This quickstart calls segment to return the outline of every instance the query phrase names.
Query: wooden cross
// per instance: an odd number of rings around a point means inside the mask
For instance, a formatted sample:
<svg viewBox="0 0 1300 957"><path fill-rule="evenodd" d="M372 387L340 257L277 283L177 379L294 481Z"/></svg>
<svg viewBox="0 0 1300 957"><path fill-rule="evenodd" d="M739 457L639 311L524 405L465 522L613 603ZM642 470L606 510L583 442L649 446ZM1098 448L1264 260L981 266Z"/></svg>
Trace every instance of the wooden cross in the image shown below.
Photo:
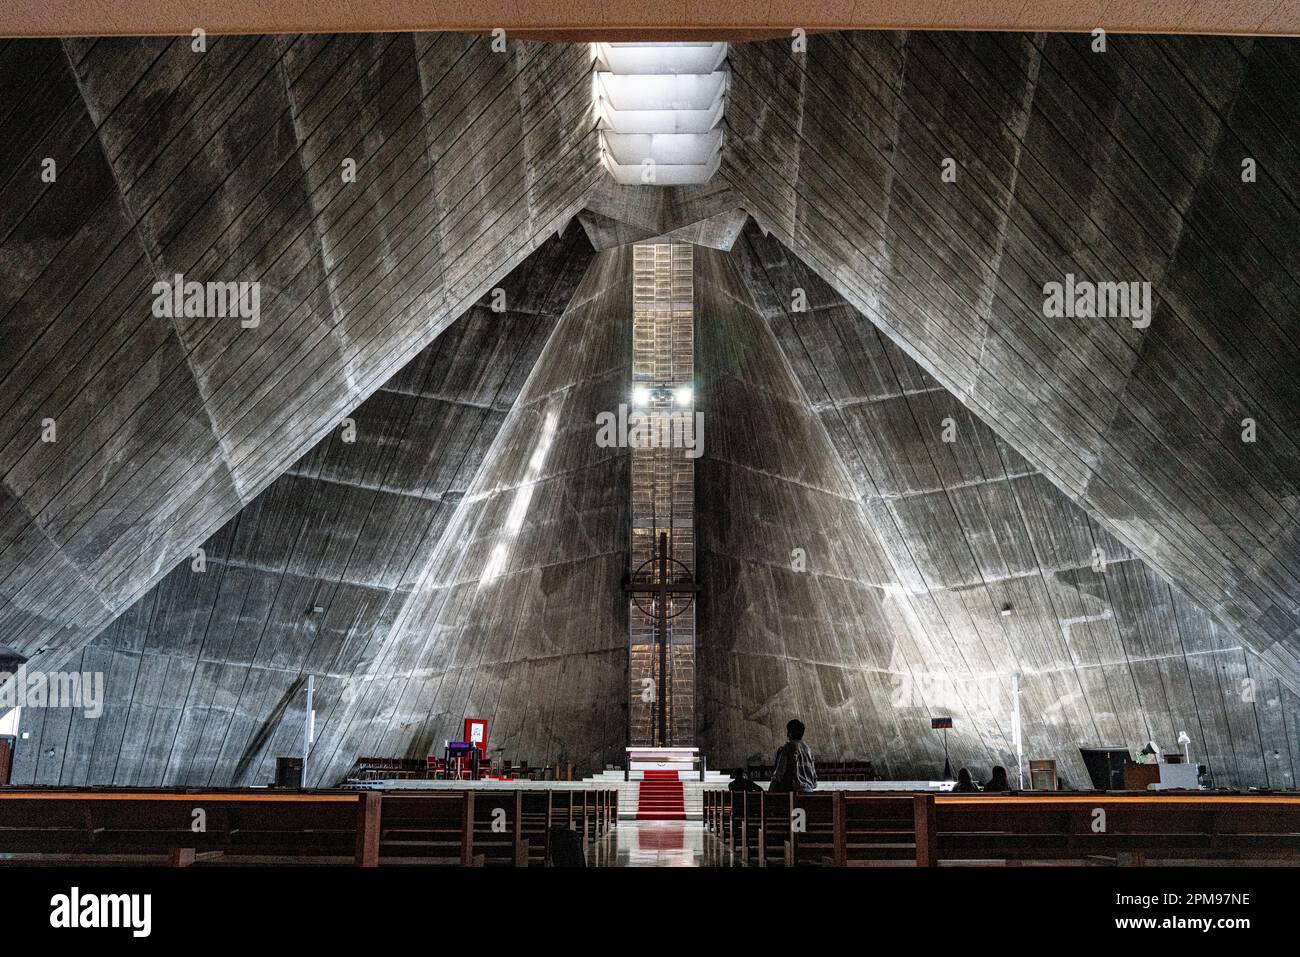
<svg viewBox="0 0 1300 957"><path fill-rule="evenodd" d="M659 652L658 678L655 690L658 706L658 728L659 746L665 747L669 745L665 693L667 670L668 601L675 595L697 595L700 589L690 580L681 583L669 581L668 534L661 531L658 544L657 571L654 583L637 583L631 580L623 589L631 595L650 595L655 603Z"/></svg>

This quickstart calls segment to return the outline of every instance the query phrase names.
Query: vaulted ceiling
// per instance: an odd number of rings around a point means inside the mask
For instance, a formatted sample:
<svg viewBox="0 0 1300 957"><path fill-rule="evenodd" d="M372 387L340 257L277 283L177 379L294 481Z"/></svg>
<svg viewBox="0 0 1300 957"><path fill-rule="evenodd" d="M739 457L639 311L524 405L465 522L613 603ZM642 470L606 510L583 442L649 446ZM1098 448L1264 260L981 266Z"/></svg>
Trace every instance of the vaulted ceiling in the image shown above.
<svg viewBox="0 0 1300 957"><path fill-rule="evenodd" d="M1012 675L1019 675L1026 752L1054 755L1070 781L1088 780L1076 750L1080 743L1106 741L1138 749L1147 741L1172 742L1184 731L1220 783L1293 785L1300 762L1300 701L1263 661L1109 533L785 248L750 223L733 253L802 390L809 415L818 415L862 511L863 537L876 540L887 570L873 573L894 613L893 634L911 633L913 646L901 642L888 671L888 701L916 727L937 714L956 717L951 751L975 766L1013 762ZM896 773L918 770L914 733L879 753ZM806 607L772 644L790 649L814 615ZM800 531L786 522L785 543L798 546ZM731 631L741 614L718 615L718 624ZM805 544L809 566L816 569L817 550ZM780 720L768 722L768 737L779 732ZM859 559L851 567L869 569L873 563ZM807 308L794 309L798 289ZM824 722L840 723L832 709ZM727 542L744 540L731 529ZM769 529L758 540L779 538Z"/></svg>
<svg viewBox="0 0 1300 957"><path fill-rule="evenodd" d="M1300 47L1280 40L1126 37L1093 54L1086 36L851 33L813 36L806 57L790 56L787 44L740 44L733 50L728 143L721 174L757 220L1121 542L1228 626L1296 692L1300 687L1300 396L1293 383L1300 342L1294 315L1300 296L1300 253L1290 240L1300 222L1295 131L1300 107L1282 95L1300 72ZM1125 319L1064 320L1044 315L1044 285L1071 274L1092 281L1151 282L1154 315L1144 329ZM1246 159L1255 161L1256 179L1242 180ZM1255 441L1242 441L1247 418L1255 423ZM943 178L946 158L955 161L955 181Z"/></svg>
<svg viewBox="0 0 1300 957"><path fill-rule="evenodd" d="M54 660L80 647L255 497L575 213L597 174L585 49L518 43L503 55L471 36L402 34L305 37L220 37L200 55L187 39L6 41L0 50L5 172L0 201L0 335L0 390L6 410L0 430L0 628L17 651ZM259 325L153 317L151 287L177 274L263 283ZM54 182L41 177L46 157L54 161ZM57 441L43 441L46 420L55 423Z"/></svg>
<svg viewBox="0 0 1300 957"><path fill-rule="evenodd" d="M1184 729L1221 783L1291 785L1300 759L1300 475L1296 235L1299 108L1279 95L1300 76L1300 47L1276 40L1115 37L1102 55L1082 36L862 32L814 34L801 55L785 40L732 44L722 166L706 186L617 186L599 166L588 47L430 34L216 37L197 55L187 39L0 41L0 403L0 641L38 664L107 672L109 697L103 718L26 708L16 779L50 783L261 783L301 741L303 680L315 675L319 734L311 778L332 784L360 753L424 753L470 712L490 713L504 756L594 766L616 758L623 727L627 456L593 447L591 419L627 392L630 243L654 238L696 243L699 390L709 432L699 469L701 742L724 763L765 751L793 709L820 723L825 754L872 759L897 777L937 771L930 715L955 715L954 755L981 766L1010 759L1010 676L1021 675L1028 753L1057 759L1078 783L1078 744L1172 745ZM151 287L178 274L263 283L259 324L153 317ZM1066 277L1152 283L1153 320L1046 318L1042 285ZM793 548L805 551L809 573L790 572Z"/></svg>

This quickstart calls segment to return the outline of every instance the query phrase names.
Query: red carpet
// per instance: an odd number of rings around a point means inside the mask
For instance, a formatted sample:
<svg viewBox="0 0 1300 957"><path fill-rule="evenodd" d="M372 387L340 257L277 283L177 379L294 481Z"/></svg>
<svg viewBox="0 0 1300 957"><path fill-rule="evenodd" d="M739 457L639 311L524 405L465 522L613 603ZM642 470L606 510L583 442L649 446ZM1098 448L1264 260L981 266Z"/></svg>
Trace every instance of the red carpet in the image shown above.
<svg viewBox="0 0 1300 957"><path fill-rule="evenodd" d="M638 790L638 807L636 820L684 820L686 816L684 805L684 790L676 771L662 771L650 770L645 772Z"/></svg>

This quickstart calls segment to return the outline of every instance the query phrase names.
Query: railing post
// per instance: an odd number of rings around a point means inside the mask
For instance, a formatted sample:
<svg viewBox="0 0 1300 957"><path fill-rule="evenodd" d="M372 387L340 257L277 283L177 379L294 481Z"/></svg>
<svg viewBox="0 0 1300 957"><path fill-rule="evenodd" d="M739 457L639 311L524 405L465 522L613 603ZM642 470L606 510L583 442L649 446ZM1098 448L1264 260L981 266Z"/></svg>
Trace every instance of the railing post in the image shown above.
<svg viewBox="0 0 1300 957"><path fill-rule="evenodd" d="M913 801L914 813L916 866L921 867L934 867L938 865L938 836L936 824L935 801L933 794L916 794Z"/></svg>
<svg viewBox="0 0 1300 957"><path fill-rule="evenodd" d="M461 862L462 866L472 866L473 858L474 816L475 811L474 802L474 789L465 789L463 803L462 852Z"/></svg>
<svg viewBox="0 0 1300 957"><path fill-rule="evenodd" d="M550 836L553 823L553 792L548 788L545 792L546 796L546 825L544 835L544 851L545 859L549 861L551 853Z"/></svg>
<svg viewBox="0 0 1300 957"><path fill-rule="evenodd" d="M381 794L372 790L360 793L358 802L354 859L356 864L363 867L378 867L381 821Z"/></svg>
<svg viewBox="0 0 1300 957"><path fill-rule="evenodd" d="M847 866L846 811L846 803L845 792L836 790L833 794L833 865L837 867Z"/></svg>
<svg viewBox="0 0 1300 957"><path fill-rule="evenodd" d="M516 791L514 806L514 848L515 866L527 866L527 851L523 841L522 826L522 791ZM522 850L522 863L520 863Z"/></svg>

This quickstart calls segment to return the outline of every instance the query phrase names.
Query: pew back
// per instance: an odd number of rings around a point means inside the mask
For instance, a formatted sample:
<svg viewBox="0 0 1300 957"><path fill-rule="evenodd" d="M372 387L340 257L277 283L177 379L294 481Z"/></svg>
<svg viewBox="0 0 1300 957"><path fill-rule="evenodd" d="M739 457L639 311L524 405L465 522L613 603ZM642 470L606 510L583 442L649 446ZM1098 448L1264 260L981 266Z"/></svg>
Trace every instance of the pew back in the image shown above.
<svg viewBox="0 0 1300 957"><path fill-rule="evenodd" d="M525 866L544 862L551 827L560 826L580 832L586 842L600 838L616 824L617 792L610 790L418 789L375 791L321 791L70 788L4 789L0 789L0 851L9 863L100 863L111 862L193 864L294 863Z"/></svg>

